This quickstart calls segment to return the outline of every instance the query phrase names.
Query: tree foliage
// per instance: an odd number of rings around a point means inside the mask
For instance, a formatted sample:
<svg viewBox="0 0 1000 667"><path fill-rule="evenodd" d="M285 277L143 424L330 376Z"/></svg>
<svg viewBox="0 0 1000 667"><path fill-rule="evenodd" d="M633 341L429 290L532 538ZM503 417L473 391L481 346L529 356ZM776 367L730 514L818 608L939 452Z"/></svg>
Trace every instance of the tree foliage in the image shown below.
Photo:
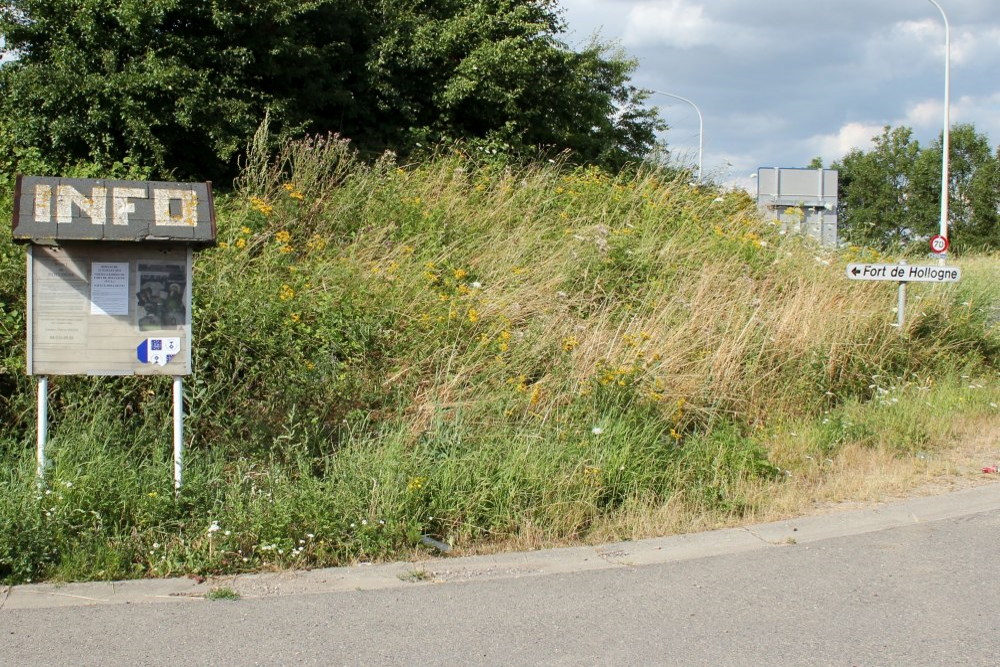
<svg viewBox="0 0 1000 667"><path fill-rule="evenodd" d="M942 143L941 138L922 148L909 127L887 127L874 140L874 148L868 151L854 149L832 168L839 169L840 193L840 226L842 236L849 241L881 248L902 248L913 243L921 247L925 239L940 230ZM972 124L955 125L950 134L949 181L949 236L956 250L1000 248L1000 150L992 150L986 136L977 132Z"/></svg>
<svg viewBox="0 0 1000 667"><path fill-rule="evenodd" d="M361 152L406 151L421 141L476 140L511 152L572 149L580 160L615 166L644 154L663 122L641 105L645 95L628 83L636 63L598 43L575 52L556 39L566 29L555 3L549 0L255 0L9 0L0 10L0 34L17 57L0 68L0 110L4 119L2 144L18 156L32 155L54 166L86 161L108 166L127 161L148 167L153 174L215 178L231 176L240 152L268 110L273 126L284 134L336 132L351 139Z"/></svg>

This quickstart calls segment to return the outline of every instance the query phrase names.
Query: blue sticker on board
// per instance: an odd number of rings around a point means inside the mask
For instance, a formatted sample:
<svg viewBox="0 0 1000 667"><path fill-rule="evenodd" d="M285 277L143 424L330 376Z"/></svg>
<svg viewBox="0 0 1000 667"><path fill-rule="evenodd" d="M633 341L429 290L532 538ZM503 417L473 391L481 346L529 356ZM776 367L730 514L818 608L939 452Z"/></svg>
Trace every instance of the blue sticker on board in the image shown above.
<svg viewBox="0 0 1000 667"><path fill-rule="evenodd" d="M164 366L171 361L174 356L180 351L180 337L170 337L168 338L148 338L137 346L137 358L140 363L150 363Z"/></svg>

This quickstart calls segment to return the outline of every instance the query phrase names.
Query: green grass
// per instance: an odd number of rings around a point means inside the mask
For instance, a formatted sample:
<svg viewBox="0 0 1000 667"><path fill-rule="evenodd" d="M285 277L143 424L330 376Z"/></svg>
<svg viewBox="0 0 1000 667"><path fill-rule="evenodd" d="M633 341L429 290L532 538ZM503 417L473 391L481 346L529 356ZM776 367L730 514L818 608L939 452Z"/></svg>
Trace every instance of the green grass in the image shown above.
<svg viewBox="0 0 1000 667"><path fill-rule="evenodd" d="M75 580L240 572L408 557L426 534L466 551L627 537L761 516L800 481L836 473L814 463L858 451L881 452L901 460L947 447L955 421L996 415L997 259L963 258L964 281L952 286L911 285L906 331L896 331L892 284L857 284L842 278L846 262L885 259L857 247L832 254L786 236L757 217L749 196L680 182L652 169L615 176L560 164L514 165L478 161L455 151L410 163L361 164L337 141L289 144L275 161L253 156L239 190L217 199L220 247L198 253L195 272L194 373L189 378L185 486L179 500L172 495L169 379L53 377L50 469L44 492L34 482L34 396L24 369L24 258L21 250L0 239L0 492L0 581Z"/></svg>
<svg viewBox="0 0 1000 667"><path fill-rule="evenodd" d="M227 587L219 587L212 589L204 596L206 600L213 601L235 601L241 599L240 594L232 589Z"/></svg>

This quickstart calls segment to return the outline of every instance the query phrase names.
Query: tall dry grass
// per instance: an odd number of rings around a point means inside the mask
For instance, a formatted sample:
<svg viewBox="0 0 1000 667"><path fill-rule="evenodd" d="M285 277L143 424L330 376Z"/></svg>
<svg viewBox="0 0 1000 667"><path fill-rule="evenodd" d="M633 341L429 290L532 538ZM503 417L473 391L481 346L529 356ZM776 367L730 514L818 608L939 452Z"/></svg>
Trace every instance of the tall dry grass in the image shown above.
<svg viewBox="0 0 1000 667"><path fill-rule="evenodd" d="M893 461L904 480L916 463L945 450L953 431L937 426L927 402L947 420L991 415L996 401L995 258L969 258L966 279L956 286L912 286L906 328L895 329L893 285L853 283L842 275L847 261L885 259L863 249L822 250L763 221L745 193L693 186L663 170L641 168L615 175L562 162L516 164L451 148L402 164L389 155L370 165L357 160L346 142L330 136L284 144L273 157L262 129L236 192L218 201L220 244L195 262L194 371L188 385L189 480L179 503L169 497L169 390L155 379L62 378L53 383L52 494L38 498L33 476L31 390L26 378L10 373L4 396L3 456L11 463L0 497L0 578L103 578L321 565L411 555L425 534L471 550L638 536L772 516L873 487L845 482L855 473L871 481ZM24 259L5 245L2 286L12 303L19 301ZM4 334L4 363L14 370L23 358L23 343L10 326Z"/></svg>

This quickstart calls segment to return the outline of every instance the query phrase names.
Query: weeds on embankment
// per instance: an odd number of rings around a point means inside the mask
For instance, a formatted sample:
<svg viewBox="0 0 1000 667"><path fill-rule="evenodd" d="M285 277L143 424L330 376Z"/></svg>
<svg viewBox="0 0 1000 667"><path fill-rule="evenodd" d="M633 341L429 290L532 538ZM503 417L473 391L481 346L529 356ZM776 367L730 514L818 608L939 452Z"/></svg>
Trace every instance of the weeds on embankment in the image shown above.
<svg viewBox="0 0 1000 667"><path fill-rule="evenodd" d="M445 151L402 166L389 155L373 165L357 163L344 142L327 137L288 144L274 161L254 152L237 192L218 199L220 244L195 259L194 373L188 380L186 485L178 501L171 488L169 381L162 378L56 378L52 384L52 465L44 491L34 484L33 387L23 372L23 254L1 241L0 457L7 463L0 491L0 580L9 581L134 577L318 566L412 556L425 534L466 551L636 537L801 511L812 502L890 492L940 468L960 419L990 419L997 411L994 257L965 259L963 282L950 286L912 285L905 331L894 329L895 291L890 283L851 283L842 276L845 262L882 259L864 248L825 252L760 220L746 194L689 185L658 170L617 175L552 163L517 166Z"/></svg>

